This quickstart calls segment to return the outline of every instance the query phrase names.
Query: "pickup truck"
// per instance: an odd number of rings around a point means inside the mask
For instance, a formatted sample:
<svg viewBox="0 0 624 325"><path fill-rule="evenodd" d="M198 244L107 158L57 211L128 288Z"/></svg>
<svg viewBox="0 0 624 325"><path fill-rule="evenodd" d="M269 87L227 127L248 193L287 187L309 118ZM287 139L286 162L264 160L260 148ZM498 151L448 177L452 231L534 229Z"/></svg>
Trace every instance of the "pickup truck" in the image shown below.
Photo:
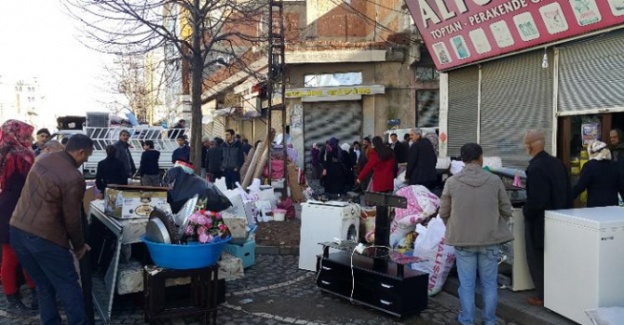
<svg viewBox="0 0 624 325"><path fill-rule="evenodd" d="M119 133L123 130L127 130L131 135L129 142L131 146L130 151L137 169L139 168L140 160L143 150L141 141L150 140L154 141L155 150L160 151L159 166L161 170L167 170L173 166L171 159L173 151L178 147L176 140L176 135L182 132L186 135L190 135L188 129L179 129L148 126L141 125L134 127L119 127L115 126L105 127L84 127L80 129L60 130L53 134L52 138L61 141L65 137L70 137L75 134L87 134L94 142L94 150L92 155L83 167L83 172L86 178L94 178L97 170L97 166L98 162L106 158L106 146L113 144L119 140Z"/></svg>

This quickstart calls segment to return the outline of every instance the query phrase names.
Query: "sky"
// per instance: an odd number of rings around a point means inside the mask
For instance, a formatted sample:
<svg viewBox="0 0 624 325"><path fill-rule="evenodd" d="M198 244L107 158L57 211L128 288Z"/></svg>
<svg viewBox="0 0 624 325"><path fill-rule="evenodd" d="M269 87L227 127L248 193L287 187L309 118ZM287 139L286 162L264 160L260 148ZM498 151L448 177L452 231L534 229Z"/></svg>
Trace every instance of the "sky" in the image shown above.
<svg viewBox="0 0 624 325"><path fill-rule="evenodd" d="M103 67L109 57L86 47L78 41L80 23L65 14L59 0L28 0L26 1L4 1L0 15L0 74L14 80L36 77L40 80L42 93L46 96L47 114L68 115L84 115L85 111L106 111L100 102L107 94L97 85L103 83Z"/></svg>

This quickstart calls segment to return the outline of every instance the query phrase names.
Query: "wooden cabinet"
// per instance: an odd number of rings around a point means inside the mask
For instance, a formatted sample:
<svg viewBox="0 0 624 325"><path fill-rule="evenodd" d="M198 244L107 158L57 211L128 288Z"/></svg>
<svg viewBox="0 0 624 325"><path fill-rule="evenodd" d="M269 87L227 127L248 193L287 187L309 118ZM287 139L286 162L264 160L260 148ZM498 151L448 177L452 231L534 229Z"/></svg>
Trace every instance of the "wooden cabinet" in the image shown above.
<svg viewBox="0 0 624 325"><path fill-rule="evenodd" d="M328 254L326 249L324 254L318 256L317 270L318 274L316 285L323 291L379 310L398 317L402 317L406 315L416 314L427 308L428 300L428 274L404 268L404 266L393 262L360 255L356 254L352 256L351 252L340 252Z"/></svg>

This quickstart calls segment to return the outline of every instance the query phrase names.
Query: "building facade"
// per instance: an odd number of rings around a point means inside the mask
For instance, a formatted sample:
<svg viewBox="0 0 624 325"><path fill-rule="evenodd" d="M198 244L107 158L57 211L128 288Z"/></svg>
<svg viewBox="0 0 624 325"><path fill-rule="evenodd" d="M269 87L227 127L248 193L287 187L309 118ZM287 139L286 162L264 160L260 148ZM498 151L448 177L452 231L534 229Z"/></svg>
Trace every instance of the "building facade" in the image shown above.
<svg viewBox="0 0 624 325"><path fill-rule="evenodd" d="M16 119L24 121L36 127L41 127L44 122L41 118L45 103L45 97L42 92L39 80L35 78L15 80L0 75L0 121L4 121L8 119Z"/></svg>
<svg viewBox="0 0 624 325"><path fill-rule="evenodd" d="M286 122L295 148L301 153L307 152L313 143L321 144L333 136L344 142L351 143L365 136L381 135L390 128L408 128L418 125L427 126L437 124L439 89L436 70L426 51L421 45L410 15L403 1L394 0L381 3L361 0L347 1L284 1L286 84ZM208 125L203 132L210 136L221 136L225 127L233 128L251 141L264 139L267 133L266 102L258 99L261 92L258 87L266 77L268 60L265 49L259 46L245 55L248 71L218 70L205 87L203 112ZM281 112L274 111L271 120L272 127L281 132L282 128ZM305 160L300 158L300 166L305 167Z"/></svg>

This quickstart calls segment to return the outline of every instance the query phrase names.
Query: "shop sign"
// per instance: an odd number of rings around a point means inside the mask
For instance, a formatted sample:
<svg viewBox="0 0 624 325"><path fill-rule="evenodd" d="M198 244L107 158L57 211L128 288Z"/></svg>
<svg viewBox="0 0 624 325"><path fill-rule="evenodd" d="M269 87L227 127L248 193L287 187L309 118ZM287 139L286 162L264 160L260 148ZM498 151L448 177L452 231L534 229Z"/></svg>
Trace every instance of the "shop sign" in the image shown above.
<svg viewBox="0 0 624 325"><path fill-rule="evenodd" d="M423 39L436 64L437 69L441 71L517 51L607 28L624 24L624 0L405 0Z"/></svg>
<svg viewBox="0 0 624 325"><path fill-rule="evenodd" d="M355 86L337 87L315 88L308 88L290 89L286 90L286 98L320 97L337 97L352 96L365 95L384 94L384 86L374 85L372 86Z"/></svg>

